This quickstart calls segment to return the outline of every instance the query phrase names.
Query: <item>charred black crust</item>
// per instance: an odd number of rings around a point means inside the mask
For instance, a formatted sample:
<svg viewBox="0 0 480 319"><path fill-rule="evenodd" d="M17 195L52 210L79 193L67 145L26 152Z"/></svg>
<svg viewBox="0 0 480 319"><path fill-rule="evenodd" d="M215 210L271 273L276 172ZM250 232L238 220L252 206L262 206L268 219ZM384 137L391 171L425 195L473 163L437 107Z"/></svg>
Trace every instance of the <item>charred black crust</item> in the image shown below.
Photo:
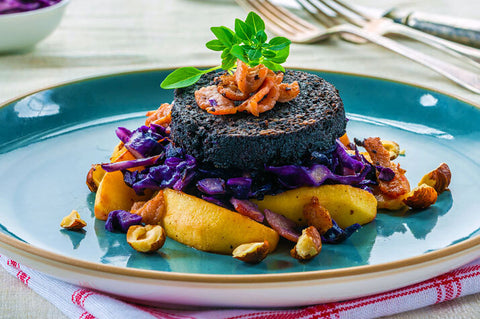
<svg viewBox="0 0 480 319"><path fill-rule="evenodd" d="M313 151L325 152L330 150L336 139L345 133L346 121L343 103L335 87L318 76L300 71L286 71L284 82L290 83L296 80L300 86L300 94L292 101L285 103L277 103L273 109L262 114L258 117L245 113L219 116L210 114L198 107L195 101L194 92L203 86L212 85L217 74L211 73L204 76L195 85L175 91L174 105L172 109L171 137L174 142L199 160L222 168L233 167L243 169L259 168L265 165L282 165L298 163Z"/></svg>

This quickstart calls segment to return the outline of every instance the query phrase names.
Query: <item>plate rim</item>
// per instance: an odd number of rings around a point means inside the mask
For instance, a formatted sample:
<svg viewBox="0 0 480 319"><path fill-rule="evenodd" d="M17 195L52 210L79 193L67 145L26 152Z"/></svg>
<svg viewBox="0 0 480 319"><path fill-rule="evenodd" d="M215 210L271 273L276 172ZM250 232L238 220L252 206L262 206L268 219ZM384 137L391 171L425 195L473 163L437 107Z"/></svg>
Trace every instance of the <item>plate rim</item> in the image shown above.
<svg viewBox="0 0 480 319"><path fill-rule="evenodd" d="M412 267L420 267L429 263L450 258L467 253L480 245L480 234L443 248L400 260L370 265L365 265L333 269L267 274L242 274L244 275L184 273L116 266L69 257L22 241L4 233L0 233L0 247L15 254L14 250L18 250L28 259L33 256L74 268L79 268L97 273L105 273L136 278L183 282L232 284L239 283L281 283L297 281L309 281L366 275L371 275L404 269ZM155 72L172 71L176 69L172 67L150 68L100 74L64 81L25 93L19 96L8 99L0 104L0 111L7 106L31 95L44 91L83 82L128 75ZM289 69L294 69L355 77L393 83L437 93L467 104L474 107L480 111L480 104L454 94L409 82L364 74L323 69L288 66ZM208 68L210 65L194 65L200 68Z"/></svg>

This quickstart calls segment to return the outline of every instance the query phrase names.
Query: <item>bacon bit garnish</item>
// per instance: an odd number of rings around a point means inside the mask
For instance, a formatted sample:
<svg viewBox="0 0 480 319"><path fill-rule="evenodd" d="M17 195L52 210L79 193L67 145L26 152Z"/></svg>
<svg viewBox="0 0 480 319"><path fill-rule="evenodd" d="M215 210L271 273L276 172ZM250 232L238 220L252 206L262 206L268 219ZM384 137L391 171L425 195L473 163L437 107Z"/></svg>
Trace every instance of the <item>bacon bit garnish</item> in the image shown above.
<svg viewBox="0 0 480 319"><path fill-rule="evenodd" d="M270 92L275 85L275 80L271 77L267 76L267 77L257 92L244 102L238 107L240 111L246 110L247 111L255 116L259 116L260 110L259 106L259 102ZM273 105L275 104L276 100L275 100ZM268 100L271 101L271 99Z"/></svg>
<svg viewBox="0 0 480 319"><path fill-rule="evenodd" d="M393 179L389 181L379 180L378 190L384 195L389 198L398 198L406 194L410 191L410 185L405 175L405 170L401 169L399 165L391 161L389 152L385 148L378 137L371 137L363 140L363 145L372 159L372 164L389 168L396 174Z"/></svg>
<svg viewBox="0 0 480 319"><path fill-rule="evenodd" d="M250 67L240 60L237 60L237 68L234 74L227 75L223 75L218 78L218 85L202 88L195 92L195 98L199 107L214 115L234 114L241 111L246 111L256 116L273 108L277 101L282 102L287 102L293 99L299 94L300 89L297 81L290 84L282 83L283 77L283 73L276 74L272 71L261 64L254 67ZM244 101L237 107L232 101Z"/></svg>
<svg viewBox="0 0 480 319"><path fill-rule="evenodd" d="M167 103L163 103L158 109L154 111L150 111L146 113L147 118L145 122L145 125L150 126L152 123L166 127L170 125L171 119L171 114L172 104Z"/></svg>
<svg viewBox="0 0 480 319"><path fill-rule="evenodd" d="M225 97L218 92L217 86L213 85L212 86L204 87L200 89L195 92L195 99L200 108L204 109L209 113L216 115L235 114L237 111L233 101Z"/></svg>
<svg viewBox="0 0 480 319"><path fill-rule="evenodd" d="M240 91L236 83L234 75L224 75L220 76L220 82L218 85L218 92L223 96L231 100L238 101L242 101L248 98L249 94L248 93L244 93Z"/></svg>
<svg viewBox="0 0 480 319"><path fill-rule="evenodd" d="M242 92L246 94L250 93L249 89L247 86L247 81L248 65L241 61L242 60L237 60L237 68L234 75L235 75L235 79L237 84L238 89Z"/></svg>
<svg viewBox="0 0 480 319"><path fill-rule="evenodd" d="M234 207L237 212L250 218L260 223L264 221L264 215L259 209L257 205L247 200L242 200L231 197L230 202Z"/></svg>
<svg viewBox="0 0 480 319"><path fill-rule="evenodd" d="M278 99L278 102L286 102L290 101L296 97L299 93L300 92L300 88L298 83L299 82L295 81L294 82L290 84L286 83L282 83L279 85L280 95Z"/></svg>
<svg viewBox="0 0 480 319"><path fill-rule="evenodd" d="M271 227L281 236L293 242L297 242L300 234L297 230L298 226L295 222L282 215L278 214L267 209L264 210L266 220Z"/></svg>

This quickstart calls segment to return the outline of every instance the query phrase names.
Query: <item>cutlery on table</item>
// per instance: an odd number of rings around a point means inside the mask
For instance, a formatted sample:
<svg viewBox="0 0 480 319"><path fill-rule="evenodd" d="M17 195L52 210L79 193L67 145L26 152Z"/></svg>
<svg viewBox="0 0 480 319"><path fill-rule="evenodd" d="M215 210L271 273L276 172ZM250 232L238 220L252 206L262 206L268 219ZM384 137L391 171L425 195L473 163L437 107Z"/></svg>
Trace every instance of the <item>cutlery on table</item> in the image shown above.
<svg viewBox="0 0 480 319"><path fill-rule="evenodd" d="M406 12L403 10L393 9L386 12L383 16L387 18L391 18L394 22L402 24L427 33L452 41L475 47L480 48L480 21L478 20L469 19L419 12Z"/></svg>
<svg viewBox="0 0 480 319"><path fill-rule="evenodd" d="M271 31L287 38L294 42L303 43L313 43L328 39L331 36L345 33L354 35L395 52L427 67L446 77L467 89L480 94L480 75L452 64L427 55L423 53L403 45L395 41L385 37L365 30L352 24L346 23L337 24L339 20L330 20L330 16L326 14L323 15L324 20L328 20L329 24L326 29L317 26L303 19L284 8L276 5L267 0L237 0L238 4L248 10L254 11L262 17Z"/></svg>
<svg viewBox="0 0 480 319"><path fill-rule="evenodd" d="M335 13L339 17L349 23L360 27L369 32L381 35L394 34L401 35L433 47L459 58L465 57L463 60L475 66L480 68L480 50L440 38L404 25L393 22L391 19L380 17L379 18L360 11L340 0L296 0L299 5L312 16L317 20L319 16L324 20L324 16L329 14L324 10L327 8Z"/></svg>
<svg viewBox="0 0 480 319"><path fill-rule="evenodd" d="M391 19L395 22L451 41L478 48L480 48L480 20L469 19L461 17L455 17L443 14L434 14L426 12L415 11L399 8L383 9L358 5L352 1L351 6L360 12L373 18L378 18L382 17ZM276 4L290 8L299 8L295 0L272 0Z"/></svg>

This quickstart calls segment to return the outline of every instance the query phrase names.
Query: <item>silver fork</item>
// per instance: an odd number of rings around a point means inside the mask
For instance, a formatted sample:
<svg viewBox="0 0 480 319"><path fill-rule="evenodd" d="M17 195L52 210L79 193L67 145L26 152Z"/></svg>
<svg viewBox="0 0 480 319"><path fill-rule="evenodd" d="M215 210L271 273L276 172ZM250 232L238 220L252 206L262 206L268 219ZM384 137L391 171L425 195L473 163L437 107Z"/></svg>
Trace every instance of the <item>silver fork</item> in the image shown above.
<svg viewBox="0 0 480 319"><path fill-rule="evenodd" d="M271 31L277 34L288 38L294 42L305 43L312 43L324 40L332 36L345 33L355 35L399 54L425 66L431 69L464 87L476 93L480 94L480 75L452 64L443 61L412 49L390 39L377 34L371 33L351 24L342 24L336 25L323 29L306 21L293 13L266 0L237 0L237 3L249 11L254 11L261 16ZM327 15L324 19L328 19Z"/></svg>
<svg viewBox="0 0 480 319"><path fill-rule="evenodd" d="M374 17L357 10L341 0L295 0L311 15L326 21L325 16L328 15L318 3L320 3L334 12L346 21L357 26L362 28L366 31L382 35L392 34L401 35L436 48L480 68L480 50L440 38L394 22L390 19L381 17Z"/></svg>

